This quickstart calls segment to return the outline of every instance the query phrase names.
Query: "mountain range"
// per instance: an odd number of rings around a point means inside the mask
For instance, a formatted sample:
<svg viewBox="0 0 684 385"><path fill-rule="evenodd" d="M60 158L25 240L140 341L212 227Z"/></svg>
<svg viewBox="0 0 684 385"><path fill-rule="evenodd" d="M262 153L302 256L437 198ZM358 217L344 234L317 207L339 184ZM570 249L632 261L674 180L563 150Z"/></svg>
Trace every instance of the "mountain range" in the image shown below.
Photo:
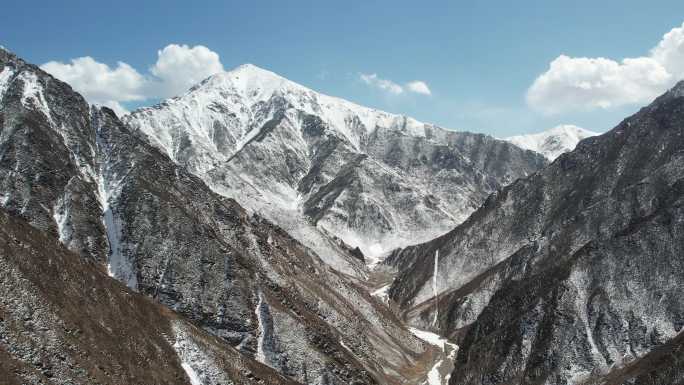
<svg viewBox="0 0 684 385"><path fill-rule="evenodd" d="M526 139L499 140L486 135L453 131L324 95L250 64L211 76L182 95L119 117L108 108L91 106L70 86L8 52L0 49L0 340L0 376L10 383L101 384L161 383L218 384L473 384L678 383L684 379L680 332L684 323L684 305L677 295L682 284L682 175L684 92L681 84L600 137L570 126Z"/></svg>

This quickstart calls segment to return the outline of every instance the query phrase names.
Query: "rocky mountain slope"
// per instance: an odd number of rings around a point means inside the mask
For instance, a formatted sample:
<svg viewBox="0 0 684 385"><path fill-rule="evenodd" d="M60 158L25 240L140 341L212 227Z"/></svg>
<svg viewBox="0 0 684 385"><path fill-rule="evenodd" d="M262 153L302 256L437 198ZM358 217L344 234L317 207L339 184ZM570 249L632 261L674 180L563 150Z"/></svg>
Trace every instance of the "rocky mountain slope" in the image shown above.
<svg viewBox="0 0 684 385"><path fill-rule="evenodd" d="M107 252L107 239L100 215L97 183L95 130L90 130L89 107L80 96L72 92L70 86L43 75L39 68L25 63L0 48L0 94L2 131L0 137L0 204L12 214L28 220L33 226L57 236L68 247L84 256L101 262L105 261Z"/></svg>
<svg viewBox="0 0 684 385"><path fill-rule="evenodd" d="M325 264L315 253L257 214L247 213L238 203L213 192L203 183L118 120L109 109L90 108L82 97L44 72L6 52L0 50L0 71L3 75L0 108L0 186L4 186L2 205L12 216L26 219L33 227L55 237L84 258L133 289L169 307L238 350L247 360L254 359L299 382L315 384L377 383L386 384L419 382L442 353L414 336L392 313L371 297L361 283ZM76 292L67 300L79 301Z"/></svg>
<svg viewBox="0 0 684 385"><path fill-rule="evenodd" d="M512 136L504 139L510 142L521 148L537 152L543 155L548 159L552 161L562 154L566 152L572 151L581 140L589 137L598 135L600 134L572 125L561 125L546 131L534 134Z"/></svg>
<svg viewBox="0 0 684 385"><path fill-rule="evenodd" d="M369 263L375 261L393 248L432 238L447 231L464 219L495 189L533 172L546 163L543 158L501 141L482 135L449 131L405 117L362 107L346 101L320 94L270 72L251 65L244 65L232 71L212 76L180 97L168 100L154 107L137 110L125 118L127 124L145 134L149 140L171 158L205 181L214 191L237 200L251 210L262 214L319 254L330 265L347 274L364 276L363 268L356 259L339 250L340 240L352 249L358 248Z"/></svg>
<svg viewBox="0 0 684 385"><path fill-rule="evenodd" d="M97 264L69 251L54 237L31 226L26 222L0 208L0 332L0 379L3 384L195 384L199 383L244 384L295 384L272 369L240 354L225 342L200 330L171 311L134 292L104 274Z"/></svg>
<svg viewBox="0 0 684 385"><path fill-rule="evenodd" d="M606 134L582 140L574 151L560 156L553 164L492 194L472 216L448 234L427 243L397 251L385 261L401 271L388 293L410 323L447 335L461 347L451 379L452 384L507 384L648 383L673 384L682 382L681 330L684 325L684 302L681 295L684 273L684 140L684 81Z"/></svg>

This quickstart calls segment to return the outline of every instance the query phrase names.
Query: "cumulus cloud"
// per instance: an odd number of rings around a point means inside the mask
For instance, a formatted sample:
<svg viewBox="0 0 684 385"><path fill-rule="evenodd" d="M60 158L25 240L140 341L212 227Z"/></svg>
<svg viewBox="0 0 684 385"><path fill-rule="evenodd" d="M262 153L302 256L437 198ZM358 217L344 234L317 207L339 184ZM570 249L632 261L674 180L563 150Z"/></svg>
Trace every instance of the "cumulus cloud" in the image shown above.
<svg viewBox="0 0 684 385"><path fill-rule="evenodd" d="M651 50L651 57L663 66L671 74L678 79L684 78L684 22L681 27L675 28L665 34L656 47Z"/></svg>
<svg viewBox="0 0 684 385"><path fill-rule="evenodd" d="M425 95L431 95L431 91L426 83L422 81L416 80L417 81L413 81L406 84L407 89L408 89L413 92Z"/></svg>
<svg viewBox="0 0 684 385"><path fill-rule="evenodd" d="M68 83L91 103L108 106L120 115L127 113L121 103L157 98L165 98L179 94L208 76L223 71L219 55L205 47L170 44L158 52L157 61L146 74L142 74L126 63L120 62L113 68L88 56L73 59L68 63L53 61L43 64L41 68L59 79Z"/></svg>
<svg viewBox="0 0 684 385"><path fill-rule="evenodd" d="M574 110L588 110L600 108L604 109L631 104L647 103L673 85L684 77L684 24L665 34L657 46L650 51L648 55L635 58L626 58L619 61L606 58L569 57L563 54L551 62L548 70L536 78L527 93L527 103L534 109L551 114Z"/></svg>
<svg viewBox="0 0 684 385"><path fill-rule="evenodd" d="M174 96L185 91L202 80L212 75L223 71L223 66L217 53L201 45L190 47L186 45L182 45L170 44L158 52L158 59L156 63L149 71L160 80L156 84L156 92L158 96L165 97Z"/></svg>
<svg viewBox="0 0 684 385"><path fill-rule="evenodd" d="M403 86L387 79L380 78L376 73L370 74L362 74L358 75L362 81L368 85L388 92L395 95L402 94L406 90L410 92L426 95L431 95L431 92L428 86L425 82L418 80L407 83Z"/></svg>
<svg viewBox="0 0 684 385"><path fill-rule="evenodd" d="M91 102L114 106L120 102L132 101L145 99L142 88L145 79L134 68L123 62L119 62L115 68L98 62L91 57L88 56L72 59L70 63L64 63L53 61L43 64L41 68L59 79L68 83L76 90L81 93Z"/></svg>

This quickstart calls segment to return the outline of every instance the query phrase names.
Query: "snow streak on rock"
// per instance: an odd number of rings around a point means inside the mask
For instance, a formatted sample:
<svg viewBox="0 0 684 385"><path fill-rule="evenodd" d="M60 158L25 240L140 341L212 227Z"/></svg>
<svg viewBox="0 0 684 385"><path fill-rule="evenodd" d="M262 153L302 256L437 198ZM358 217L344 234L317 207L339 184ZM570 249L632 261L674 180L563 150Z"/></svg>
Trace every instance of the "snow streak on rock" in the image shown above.
<svg viewBox="0 0 684 385"><path fill-rule="evenodd" d="M206 353L198 343L194 340L188 327L179 321L172 323L174 335L174 342L173 347L177 354L182 366L186 373L192 385L233 384L226 376L225 371L218 366L213 358Z"/></svg>
<svg viewBox="0 0 684 385"><path fill-rule="evenodd" d="M23 94L21 99L21 103L28 108L34 108L43 113L50 123L52 125L54 125L49 107L44 95L43 88L39 82L38 77L33 72L23 72L19 75L19 79L23 82Z"/></svg>
<svg viewBox="0 0 684 385"><path fill-rule="evenodd" d="M439 250L436 250L434 260L434 270L432 283L433 287L433 295L435 299L435 312L433 320L433 325L436 325L438 319L439 313L439 302L437 299L438 293L439 295L438 288L438 278L439 256Z"/></svg>
<svg viewBox="0 0 684 385"><path fill-rule="evenodd" d="M123 282L129 287L136 290L138 285L136 273L133 264L127 257L122 254L121 234L122 230L121 222L113 210L112 203L118 199L121 189L120 183L122 178L116 178L116 173L110 168L109 159L110 149L107 148L107 143L103 139L101 133L101 129L98 118L94 118L93 123L96 130L96 144L100 154L99 171L97 175L98 199L99 199L103 217L103 222L106 232L110 250L109 251L107 263L107 271L109 275Z"/></svg>
<svg viewBox="0 0 684 385"><path fill-rule="evenodd" d="M68 242L71 237L72 229L70 228L68 218L69 218L70 198L68 191L68 183L63 195L57 199L55 206L53 209L53 218L57 226L57 229L60 242L68 246Z"/></svg>
<svg viewBox="0 0 684 385"><path fill-rule="evenodd" d="M380 299L383 303L387 304L388 302L388 292L392 284L388 284L384 286L373 292L372 293L371 295Z"/></svg>
<svg viewBox="0 0 684 385"><path fill-rule="evenodd" d="M10 83L10 81L14 73L13 69L11 67L7 66L6 66L0 74L0 101L1 103L4 95L4 94L8 88Z"/></svg>
<svg viewBox="0 0 684 385"><path fill-rule="evenodd" d="M255 312L258 323L258 328L259 334L257 342L256 360L262 363L267 364L266 360L266 356L264 352L264 343L266 336L265 323L263 319L264 316L262 307L264 306L263 296L260 292L258 296L259 301L255 309Z"/></svg>

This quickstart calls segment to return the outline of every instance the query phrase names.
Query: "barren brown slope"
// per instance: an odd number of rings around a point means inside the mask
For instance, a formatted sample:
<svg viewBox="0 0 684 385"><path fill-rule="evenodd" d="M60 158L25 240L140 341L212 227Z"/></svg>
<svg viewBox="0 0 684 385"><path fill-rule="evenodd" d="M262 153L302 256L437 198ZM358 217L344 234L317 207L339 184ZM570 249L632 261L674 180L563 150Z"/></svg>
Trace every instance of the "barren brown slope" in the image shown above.
<svg viewBox="0 0 684 385"><path fill-rule="evenodd" d="M214 376L238 384L294 384L266 366L244 357L227 344L194 327L170 310L130 290L120 283L106 276L98 266L69 251L57 240L0 209L0 378L2 383L46 384L190 384L181 363L181 357L173 344L180 343L178 330L182 330L186 338L207 353L208 360L213 362Z"/></svg>

